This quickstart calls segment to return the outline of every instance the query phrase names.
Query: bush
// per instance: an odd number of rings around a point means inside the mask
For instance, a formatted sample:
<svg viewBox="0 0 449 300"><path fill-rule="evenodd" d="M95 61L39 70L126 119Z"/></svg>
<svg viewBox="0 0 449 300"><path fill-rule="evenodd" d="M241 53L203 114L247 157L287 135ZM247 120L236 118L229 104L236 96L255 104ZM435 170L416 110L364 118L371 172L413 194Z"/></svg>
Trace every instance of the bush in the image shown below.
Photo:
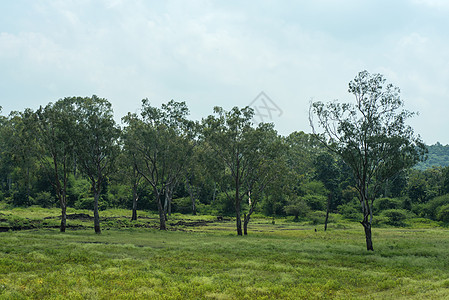
<svg viewBox="0 0 449 300"><path fill-rule="evenodd" d="M327 197L325 196L319 195L309 194L302 197L304 201L311 210L321 210L319 211L325 210L327 202Z"/></svg>
<svg viewBox="0 0 449 300"><path fill-rule="evenodd" d="M436 216L438 221L441 221L445 223L449 223L449 204L446 204L439 208L437 212L437 216Z"/></svg>
<svg viewBox="0 0 449 300"><path fill-rule="evenodd" d="M338 206L338 210L341 215L346 219L353 220L362 220L363 216L361 212L360 204L359 204L358 200L354 198L353 201L347 203L342 205Z"/></svg>
<svg viewBox="0 0 449 300"><path fill-rule="evenodd" d="M306 202L300 199L300 198L296 198L288 201L286 206L284 208L285 213L288 215L293 215L294 217L294 221L298 221L300 216L301 217L305 217L308 213L310 209L306 203Z"/></svg>
<svg viewBox="0 0 449 300"><path fill-rule="evenodd" d="M405 222L404 222L408 217L408 213L406 210L402 209L390 209L382 212L382 216L386 218L386 224L394 226L405 226Z"/></svg>
<svg viewBox="0 0 449 300"><path fill-rule="evenodd" d="M234 202L229 199L228 198L226 194L222 192L218 194L213 203L211 203L211 208L215 211L220 215L222 215L231 216L235 214ZM236 192L228 192L229 196L230 196L232 200Z"/></svg>
<svg viewBox="0 0 449 300"><path fill-rule="evenodd" d="M327 212L321 211L314 211L309 214L308 217L313 225L323 224L325 223L326 213ZM333 218L330 214L329 216L328 223L332 223L333 222Z"/></svg>
<svg viewBox="0 0 449 300"><path fill-rule="evenodd" d="M34 199L35 204L45 208L49 208L54 206L55 204L55 197L52 196L50 192L41 192L37 193L35 198Z"/></svg>
<svg viewBox="0 0 449 300"><path fill-rule="evenodd" d="M404 206L403 205L401 200L396 198L379 198L374 200L373 211L375 213L380 213L383 211L393 209L400 209Z"/></svg>
<svg viewBox="0 0 449 300"><path fill-rule="evenodd" d="M82 209L93 210L94 208L94 197L88 197L84 198L79 199L81 200L76 201L74 207L77 209ZM98 205L99 209L100 210L104 210L108 208L106 202L102 200L102 197L100 197Z"/></svg>
<svg viewBox="0 0 449 300"><path fill-rule="evenodd" d="M177 198L172 200L172 211L178 213L187 214L192 213L192 205L191 198L189 197L185 197L181 198Z"/></svg>
<svg viewBox="0 0 449 300"><path fill-rule="evenodd" d="M432 199L426 203L417 207L413 208L413 211L419 215L419 216L424 217L430 218L433 220L437 220L437 218L438 210L442 207L448 204L449 204L449 194L447 194Z"/></svg>

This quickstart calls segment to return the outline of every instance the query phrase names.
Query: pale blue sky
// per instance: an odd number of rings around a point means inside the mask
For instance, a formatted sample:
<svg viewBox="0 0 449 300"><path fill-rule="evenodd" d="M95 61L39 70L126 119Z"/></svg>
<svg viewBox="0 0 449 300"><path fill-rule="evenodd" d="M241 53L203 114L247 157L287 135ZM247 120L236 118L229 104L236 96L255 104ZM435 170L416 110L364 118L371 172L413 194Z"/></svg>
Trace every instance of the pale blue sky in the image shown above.
<svg viewBox="0 0 449 300"><path fill-rule="evenodd" d="M33 109L67 96L90 96L94 94L108 99L113 105L117 120L129 111L138 111L142 98L148 98L157 106L171 99L187 102L193 118L199 119L208 115L216 105L226 108L249 105L262 90L282 111L282 115L273 114L272 119L280 133L284 135L296 130L310 132L308 121L308 104L311 99L326 101L336 99L349 102L353 99L347 92L347 84L361 70L384 74L388 81L400 87L407 109L421 113L409 122L428 144L438 142L449 144L449 2L441 0L355 1L318 0L312 1L214 1L192 0L188 1L76 0L0 0L0 102L4 114L29 107Z"/></svg>

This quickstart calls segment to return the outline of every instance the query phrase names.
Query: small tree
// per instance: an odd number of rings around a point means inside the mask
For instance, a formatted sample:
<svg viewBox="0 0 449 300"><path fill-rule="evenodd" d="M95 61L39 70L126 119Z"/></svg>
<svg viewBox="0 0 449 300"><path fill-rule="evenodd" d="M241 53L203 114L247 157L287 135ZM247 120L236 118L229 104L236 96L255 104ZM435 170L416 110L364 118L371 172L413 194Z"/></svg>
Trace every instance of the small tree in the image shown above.
<svg viewBox="0 0 449 300"><path fill-rule="evenodd" d="M372 207L376 194L384 182L402 170L413 166L423 158L426 149L420 138L415 136L412 127L405 125L405 121L414 114L403 109L403 102L400 97L400 89L386 82L381 74L370 74L366 71L362 71L349 84L348 92L355 96L355 104L341 103L335 101L327 103L317 102L311 103L309 115L310 124L317 139L331 151L337 154L352 170L354 174L356 187L363 214L362 224L365 231L367 250L373 250L371 231L373 212ZM323 131L318 135L315 124ZM317 116L317 124L314 123L313 116Z"/></svg>

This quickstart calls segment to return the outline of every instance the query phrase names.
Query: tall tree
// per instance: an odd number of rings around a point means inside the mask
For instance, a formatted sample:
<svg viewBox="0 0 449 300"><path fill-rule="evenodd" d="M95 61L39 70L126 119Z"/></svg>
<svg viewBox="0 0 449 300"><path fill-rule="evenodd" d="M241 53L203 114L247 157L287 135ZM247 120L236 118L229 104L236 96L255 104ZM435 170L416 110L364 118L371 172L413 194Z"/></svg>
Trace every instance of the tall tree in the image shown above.
<svg viewBox="0 0 449 300"><path fill-rule="evenodd" d="M18 190L13 197L14 205L28 205L32 204L30 200L31 188L33 173L36 169L37 157L36 155L37 143L34 112L30 109L26 109L22 112L11 112L8 119L8 125L5 131L7 154L16 167L15 173L17 174Z"/></svg>
<svg viewBox="0 0 449 300"><path fill-rule="evenodd" d="M414 114L404 109L399 88L387 83L382 74L371 74L366 71L361 71L349 84L348 92L355 96L355 103L340 103L335 101L325 104L321 102L311 103L309 117L311 126L316 137L320 141L331 151L339 155L352 170L356 180L355 184L362 209L363 217L361 223L364 227L367 250L373 250L371 230L373 215L372 207L376 194L384 182L402 170L412 166L422 159L426 149L419 136L415 136L411 127L406 125L405 121ZM319 135L315 125L317 125L323 131ZM315 124L313 117L318 117Z"/></svg>
<svg viewBox="0 0 449 300"><path fill-rule="evenodd" d="M229 200L234 202L234 207L236 215L236 227L238 235L243 235L241 213L243 200L248 200L249 206L248 214L245 215L244 222L245 230L257 201L266 185L274 178L277 170L274 166L276 154L280 156L281 142L273 128L272 124L266 124L262 123L256 128L252 127L252 120L254 113L252 109L248 107L241 109L235 107L230 111L226 111L219 107L214 107L215 116L211 115L203 120L203 137L208 146L213 150L222 166L228 180L229 188L233 189L233 194L229 193L228 189L224 189Z"/></svg>
<svg viewBox="0 0 449 300"><path fill-rule="evenodd" d="M183 176L184 168L188 160L192 154L192 150L195 144L195 136L197 131L195 123L187 119L189 112L185 102L177 102L172 100L158 108L151 105L148 99L143 99L142 105L141 115L129 114L122 119L127 125L124 130L124 139L125 147L131 154L136 156L136 169L153 189L156 204L158 208L161 230L166 230L166 214L169 203L171 194L176 184ZM167 198L167 204L163 206L162 197L164 194Z"/></svg>
<svg viewBox="0 0 449 300"><path fill-rule="evenodd" d="M37 119L36 125L38 130L39 144L41 149L40 156L41 163L46 169L51 170L53 175L50 179L61 207L61 220L60 231L65 233L66 225L67 193L68 177L71 170L71 163L74 153L74 145L75 141L73 140L75 123L75 116L72 107L72 98L66 98L60 100L55 103L49 103L47 106L39 108L36 113Z"/></svg>
<svg viewBox="0 0 449 300"><path fill-rule="evenodd" d="M89 178L94 196L94 229L97 234L101 234L98 203L103 184L108 175L113 169L115 159L119 151L118 140L120 131L115 123L111 104L105 99L93 95L92 97L80 97L72 98L73 104L77 118L73 137L76 142L75 145L77 164L82 172Z"/></svg>

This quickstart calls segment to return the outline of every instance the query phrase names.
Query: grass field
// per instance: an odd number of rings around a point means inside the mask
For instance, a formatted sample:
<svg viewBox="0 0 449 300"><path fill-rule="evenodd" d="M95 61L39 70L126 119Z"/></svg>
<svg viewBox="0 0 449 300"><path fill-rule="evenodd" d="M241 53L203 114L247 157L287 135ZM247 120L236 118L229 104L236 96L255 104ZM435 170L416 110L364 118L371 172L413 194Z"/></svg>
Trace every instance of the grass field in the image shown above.
<svg viewBox="0 0 449 300"><path fill-rule="evenodd" d="M162 232L153 228L157 216L141 212L140 228L136 228L128 219L129 212L116 210L102 212L104 232L100 235L94 234L91 222L86 220L69 220L68 223L80 225L79 229L70 229L65 233L59 233L56 228L45 228L58 223L58 219L48 218L45 224L36 224L36 229L4 232L0 233L0 299L449 299L449 230L440 227L416 226L405 228L373 228L374 252L366 252L362 226L356 223L336 222L325 233L321 227L278 220L274 226L269 219L259 218L250 223L250 234L245 237L235 236L233 221L216 222L212 216L172 216L170 230ZM15 217L14 222L36 223L44 218L58 216L58 210L30 209L0 210L0 217L5 224Z"/></svg>

